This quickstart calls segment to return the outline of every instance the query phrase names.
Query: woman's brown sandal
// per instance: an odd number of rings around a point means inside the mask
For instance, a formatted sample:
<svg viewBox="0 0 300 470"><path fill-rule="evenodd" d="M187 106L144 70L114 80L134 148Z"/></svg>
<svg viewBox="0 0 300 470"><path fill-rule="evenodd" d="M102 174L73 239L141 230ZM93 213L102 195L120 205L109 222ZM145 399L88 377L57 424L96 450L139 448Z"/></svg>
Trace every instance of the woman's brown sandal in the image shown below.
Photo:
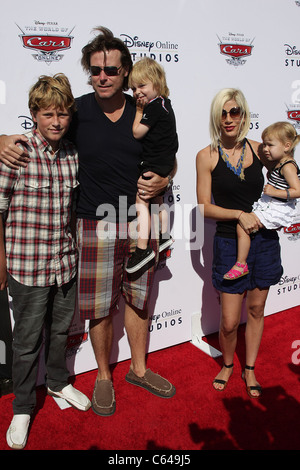
<svg viewBox="0 0 300 470"><path fill-rule="evenodd" d="M227 385L229 378L227 381L220 379L214 379L213 383L213 388L217 391L224 391ZM233 368L233 365L235 364L228 365L224 364L222 365L226 368ZM214 384L218 384L223 385L223 388L216 388L214 385Z"/></svg>
<svg viewBox="0 0 300 470"><path fill-rule="evenodd" d="M247 393L250 398L259 398L262 394L262 387L258 384L254 386L248 386L245 377L245 372L242 373L242 378L244 381L246 385L246 387ZM251 366L245 365L245 369L250 370L254 370L254 366ZM252 391L257 391L258 393L258 395L254 395L250 392L254 392Z"/></svg>

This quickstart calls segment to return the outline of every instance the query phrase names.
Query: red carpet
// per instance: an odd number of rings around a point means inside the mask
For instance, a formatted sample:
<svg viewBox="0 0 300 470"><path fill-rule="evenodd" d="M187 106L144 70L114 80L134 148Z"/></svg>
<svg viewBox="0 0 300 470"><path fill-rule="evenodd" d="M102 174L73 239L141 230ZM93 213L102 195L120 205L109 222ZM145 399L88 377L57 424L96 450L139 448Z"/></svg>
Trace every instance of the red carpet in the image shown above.
<svg viewBox="0 0 300 470"><path fill-rule="evenodd" d="M38 409L31 426L26 450L178 450L300 450L299 432L300 402L299 384L300 366L291 361L294 352L294 362L300 362L300 355L292 346L295 341L300 340L300 306L284 312L266 317L262 345L256 367L256 377L263 387L263 396L258 401L248 398L241 376L244 359L244 326L240 328L238 345L233 375L224 393L214 391L211 384L221 365L222 357L215 360L188 343L152 353L148 357L148 366L173 382L178 392L173 399L160 399L137 387L128 384L124 379L129 367L129 360L114 366L113 374L117 403L116 413L111 417L104 418L96 416L91 409L84 413L71 408L61 411L52 398L46 395L43 387L38 389ZM13 394L0 397L0 450L8 449L5 434L11 420ZM92 371L74 378L74 385L91 397L96 373ZM211 345L218 347L217 334L207 338Z"/></svg>

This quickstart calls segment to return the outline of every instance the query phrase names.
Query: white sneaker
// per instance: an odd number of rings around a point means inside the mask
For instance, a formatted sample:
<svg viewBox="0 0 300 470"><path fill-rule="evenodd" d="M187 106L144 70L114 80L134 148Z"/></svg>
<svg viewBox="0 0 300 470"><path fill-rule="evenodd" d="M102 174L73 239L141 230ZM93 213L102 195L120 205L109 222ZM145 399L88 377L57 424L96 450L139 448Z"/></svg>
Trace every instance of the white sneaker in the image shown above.
<svg viewBox="0 0 300 470"><path fill-rule="evenodd" d="M59 392L55 392L53 391L48 387L47 391L50 396L56 397L64 399L72 406L78 409L83 411L87 411L90 408L91 404L90 400L83 393L76 389L70 384L69 385L65 387Z"/></svg>
<svg viewBox="0 0 300 470"><path fill-rule="evenodd" d="M27 441L28 431L30 420L30 415L26 414L13 415L14 416L8 429L6 435L7 443L11 448L16 449L23 449L25 446Z"/></svg>

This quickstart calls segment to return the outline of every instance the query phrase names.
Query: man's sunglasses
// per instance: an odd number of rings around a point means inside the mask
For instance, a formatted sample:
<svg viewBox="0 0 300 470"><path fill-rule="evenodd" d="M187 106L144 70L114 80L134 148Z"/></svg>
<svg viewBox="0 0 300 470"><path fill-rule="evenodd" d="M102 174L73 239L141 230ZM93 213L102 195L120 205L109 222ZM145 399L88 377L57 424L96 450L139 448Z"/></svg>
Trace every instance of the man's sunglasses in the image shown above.
<svg viewBox="0 0 300 470"><path fill-rule="evenodd" d="M230 114L230 117L234 120L239 119L241 115L241 112L240 107L233 107L227 112L224 108L222 111L222 115L221 117L222 121L226 120L228 114Z"/></svg>
<svg viewBox="0 0 300 470"><path fill-rule="evenodd" d="M102 69L106 75L109 76L117 76L119 71L122 67L123 66L118 67L114 66L104 66L103 68L98 66L90 66L90 72L92 76L100 76Z"/></svg>

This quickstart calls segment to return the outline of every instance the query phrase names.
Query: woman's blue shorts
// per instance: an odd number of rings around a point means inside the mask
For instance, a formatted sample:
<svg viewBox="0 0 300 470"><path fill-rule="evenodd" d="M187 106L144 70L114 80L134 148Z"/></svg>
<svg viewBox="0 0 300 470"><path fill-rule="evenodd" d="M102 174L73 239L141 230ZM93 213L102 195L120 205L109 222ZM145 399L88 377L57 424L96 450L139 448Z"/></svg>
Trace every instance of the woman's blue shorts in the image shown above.
<svg viewBox="0 0 300 470"><path fill-rule="evenodd" d="M212 275L212 281L214 286L218 291L230 293L239 293L256 288L267 288L279 282L283 272L281 262L279 238L276 231L262 229L252 238L250 251L247 260L249 270L249 274L234 280L227 280L223 279L224 274L232 268L236 261L237 253L237 240L235 239L221 237L216 235L214 239L214 245Z"/></svg>

